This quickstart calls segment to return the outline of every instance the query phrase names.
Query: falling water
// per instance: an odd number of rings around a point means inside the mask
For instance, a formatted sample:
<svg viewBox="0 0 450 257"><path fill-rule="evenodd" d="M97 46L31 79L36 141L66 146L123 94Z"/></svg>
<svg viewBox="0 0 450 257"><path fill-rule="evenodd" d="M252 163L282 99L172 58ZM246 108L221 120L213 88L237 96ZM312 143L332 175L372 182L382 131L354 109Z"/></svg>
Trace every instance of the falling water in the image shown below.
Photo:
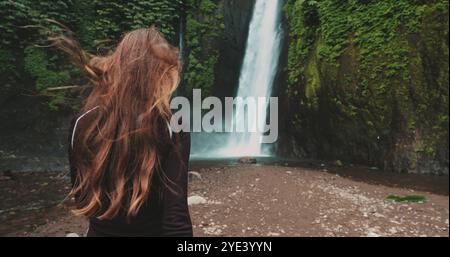
<svg viewBox="0 0 450 257"><path fill-rule="evenodd" d="M258 128L265 124L267 116L268 99L271 96L273 83L277 69L280 52L281 30L280 22L281 10L281 0L256 0L252 19L250 25L245 55L239 81L239 88L236 96L245 99L248 97L266 97L267 101L258 109L236 110L234 120L237 128L240 124L249 128ZM261 142L262 134L257 130L255 132L237 133L232 133L229 137L225 148L219 150L219 154L226 156L258 156L269 154L263 150Z"/></svg>
<svg viewBox="0 0 450 257"><path fill-rule="evenodd" d="M184 32L184 27L183 20L181 17L179 20L179 41L178 45L180 58L183 60L185 55L185 49Z"/></svg>
<svg viewBox="0 0 450 257"><path fill-rule="evenodd" d="M279 60L281 48L281 27L280 23L282 0L256 0L250 25L243 64L241 70L238 89L237 96L245 99L247 97L265 97L268 99L272 93L272 88ZM234 132L229 134L223 133L193 133L191 158L222 158L242 156L266 156L270 154L260 141L262 134L258 132L252 133L244 133ZM265 102L261 107L253 111L251 109L243 110L236 109L232 118L235 128L241 125L257 128L266 122L268 102ZM247 123L250 117L251 122Z"/></svg>

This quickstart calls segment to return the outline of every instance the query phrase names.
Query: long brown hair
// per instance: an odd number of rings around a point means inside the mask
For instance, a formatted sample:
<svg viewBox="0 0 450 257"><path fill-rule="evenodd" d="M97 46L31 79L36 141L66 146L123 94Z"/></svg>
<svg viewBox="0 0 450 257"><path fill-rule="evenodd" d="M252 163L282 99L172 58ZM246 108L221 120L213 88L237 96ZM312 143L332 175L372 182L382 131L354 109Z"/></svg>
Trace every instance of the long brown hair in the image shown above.
<svg viewBox="0 0 450 257"><path fill-rule="evenodd" d="M158 146L168 142L162 142L161 132L163 127L167 130L167 124L170 120L171 114L169 101L178 84L180 65L177 49L171 46L155 28L151 27L132 31L126 34L112 53L106 56L92 56L83 51L78 43L69 36L60 36L51 38L55 45L70 55L75 63L87 74L93 87L84 104L83 113L97 107L95 114L87 126L77 133L74 151L77 178L70 195L76 198L76 214L88 217L95 217L102 220L113 219L124 209L128 218L135 216L149 196L152 178L155 172L159 167Z"/></svg>

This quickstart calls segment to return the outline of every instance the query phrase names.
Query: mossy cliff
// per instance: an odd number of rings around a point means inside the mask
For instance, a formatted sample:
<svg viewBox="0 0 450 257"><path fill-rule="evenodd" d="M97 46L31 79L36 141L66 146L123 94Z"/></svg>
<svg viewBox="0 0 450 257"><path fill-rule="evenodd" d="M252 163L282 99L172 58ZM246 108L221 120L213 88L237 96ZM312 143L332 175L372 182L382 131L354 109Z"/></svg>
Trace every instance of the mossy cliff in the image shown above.
<svg viewBox="0 0 450 257"><path fill-rule="evenodd" d="M36 44L47 45L48 32L61 32L59 27L45 21L51 19L59 21L72 30L85 49L94 54L105 54L112 50L124 33L133 29L155 25L169 40L173 45L181 45L184 59L184 79L182 85L177 93L189 96L193 88L201 88L203 96L214 94L221 96L232 96L238 83L240 69L253 7L255 0L138 0L120 1L83 0L77 1L66 0L48 1L17 0L19 1L0 1L0 83L0 119L7 122L0 122L0 170L61 169L61 165L66 164L66 150L68 126L71 115L79 109L82 98L77 90L47 90L56 87L86 84L83 75L69 62L67 57L53 48L34 47ZM43 162L53 156L60 158L61 163L56 163L52 160Z"/></svg>
<svg viewBox="0 0 450 257"><path fill-rule="evenodd" d="M252 11L255 0L187 0L188 8L186 15L186 37L185 35L187 56L185 63L186 70L184 78L186 87L183 93L190 95L193 88L200 88L204 96L212 95L221 96L233 96L236 86L238 83L241 64L245 50L248 28L252 15Z"/></svg>
<svg viewBox="0 0 450 257"><path fill-rule="evenodd" d="M284 6L288 32L288 43L285 92L288 103L289 115L285 120L288 133L295 141L294 152L298 155L327 159L339 159L347 162L364 164L401 172L448 173L449 155L448 147L449 123L449 109L448 0L386 0L382 1L366 0L326 0L318 1L288 0Z"/></svg>
<svg viewBox="0 0 450 257"><path fill-rule="evenodd" d="M273 94L280 97L280 139L277 147L279 155L326 159L368 165L401 172L448 173L449 90L448 81L448 0L283 0L285 37L280 69ZM68 62L66 57L51 48L35 48L35 43L45 45L46 31L25 25L40 25L56 32L57 28L45 22L46 17L61 21L75 32L84 47L92 53L107 53L125 31L154 24L175 44L182 43L185 61L183 85L178 93L190 96L192 88L202 88L202 95L233 96L237 88L253 7L255 0L189 0L71 1L67 0L49 1L20 0L16 1L0 1L0 31L3 36L0 41L0 119L9 121L0 123L0 164L3 157L23 155L24 159L34 156L48 156L56 152L64 158L66 138L67 115L79 106L80 98L78 92L46 90L53 87L81 84L85 82L79 72ZM19 161L13 169L23 166Z"/></svg>

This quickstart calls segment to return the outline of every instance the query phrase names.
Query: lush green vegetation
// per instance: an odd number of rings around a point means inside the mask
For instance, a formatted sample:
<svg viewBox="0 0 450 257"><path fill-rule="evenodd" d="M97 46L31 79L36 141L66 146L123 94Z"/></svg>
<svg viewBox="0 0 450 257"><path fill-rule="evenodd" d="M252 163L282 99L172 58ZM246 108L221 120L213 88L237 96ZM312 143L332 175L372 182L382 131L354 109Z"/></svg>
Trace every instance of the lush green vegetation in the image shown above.
<svg viewBox="0 0 450 257"><path fill-rule="evenodd" d="M448 166L448 111L449 105L448 70L448 1L396 0L375 1L371 0L288 0L284 9L288 20L290 40L288 62L288 94L296 106L295 124L300 133L308 135L299 140L320 146L323 157L332 158L354 159L382 166L393 166L404 171L417 169L421 158L446 160Z"/></svg>
<svg viewBox="0 0 450 257"><path fill-rule="evenodd" d="M92 0L85 0L75 1L71 0L45 1L21 0L14 1L2 0L0 4L0 32L2 36L0 42L0 81L2 85L0 94L5 95L20 88L25 88L32 93L47 96L50 108L55 109L64 105L74 106L69 97L71 92L63 91L46 91L49 87L66 86L80 81L80 74L68 63L66 58L51 48L39 48L35 45L45 45L48 32L58 32L58 27L48 23L46 19L52 19L62 23L73 30L85 49L93 53L105 53L111 49L125 32L133 29L154 25L167 36L170 40L175 41L177 37L175 30L180 11L181 0L134 0L128 1L114 0L110 1Z"/></svg>
<svg viewBox="0 0 450 257"><path fill-rule="evenodd" d="M215 80L215 71L219 56L219 51L216 42L220 39L223 28L223 20L222 5L211 0L188 0L190 9L195 11L189 12L187 18L187 29L186 38L187 46L190 51L185 76L187 84L187 91L189 92L194 88L198 88L202 89L202 93L207 96L211 94Z"/></svg>
<svg viewBox="0 0 450 257"><path fill-rule="evenodd" d="M285 0L285 24L288 31L287 43L288 49L285 84L281 83L281 90L286 90L288 110L283 110L289 135L304 154L313 157L363 163L401 171L439 170L438 166L448 168L448 141L449 131L448 0ZM68 61L66 57L51 48L35 47L45 44L49 32L58 32L58 27L48 23L46 19L57 20L73 30L84 48L92 53L104 54L111 50L125 32L137 28L155 25L177 46L179 39L179 20L185 21L185 53L184 94L188 95L193 88L201 88L205 96L211 94L216 83L222 79L220 74L221 46L225 36L224 24L244 26L243 17L231 17L231 9L240 7L234 3L224 4L224 0L131 0L127 1L73 0L40 1L26 0L0 0L0 103L17 92L42 96L53 111L65 106L72 108L77 106L76 93L69 90L52 91L48 88L83 84L82 76Z"/></svg>
<svg viewBox="0 0 450 257"><path fill-rule="evenodd" d="M220 2L210 0L163 0L103 1L99 0L89 1L85 0L79 1L66 0L50 1L34 1L30 0L8 1L1 0L0 5L0 30L2 37L0 44L0 81L3 85L1 90L4 96L8 90L15 90L26 86L28 91L47 97L49 107L54 110L64 105L72 107L77 105L70 98L73 94L68 91L47 91L53 87L66 86L82 82L79 72L67 62L67 58L51 48L36 47L36 45L47 45L46 39L49 32L58 32L59 28L45 20L52 19L60 22L75 32L76 37L81 41L83 47L92 53L104 54L108 52L119 40L124 33L133 29L155 25L174 45L178 45L179 16L184 15L182 7L186 7L186 46L189 54L185 66L186 94L194 88L201 88L206 96L211 93L215 79L215 71L219 56L217 43L220 38L223 27L223 16Z"/></svg>

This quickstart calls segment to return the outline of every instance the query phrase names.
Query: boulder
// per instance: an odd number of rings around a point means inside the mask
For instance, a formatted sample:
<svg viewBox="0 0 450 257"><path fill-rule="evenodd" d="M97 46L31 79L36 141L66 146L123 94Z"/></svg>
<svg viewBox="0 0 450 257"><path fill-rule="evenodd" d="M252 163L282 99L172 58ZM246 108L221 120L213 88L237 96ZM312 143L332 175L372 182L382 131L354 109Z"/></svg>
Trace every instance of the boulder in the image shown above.
<svg viewBox="0 0 450 257"><path fill-rule="evenodd" d="M256 158L252 157L243 157L239 159L239 163L246 164L253 164L257 163L257 162Z"/></svg>

